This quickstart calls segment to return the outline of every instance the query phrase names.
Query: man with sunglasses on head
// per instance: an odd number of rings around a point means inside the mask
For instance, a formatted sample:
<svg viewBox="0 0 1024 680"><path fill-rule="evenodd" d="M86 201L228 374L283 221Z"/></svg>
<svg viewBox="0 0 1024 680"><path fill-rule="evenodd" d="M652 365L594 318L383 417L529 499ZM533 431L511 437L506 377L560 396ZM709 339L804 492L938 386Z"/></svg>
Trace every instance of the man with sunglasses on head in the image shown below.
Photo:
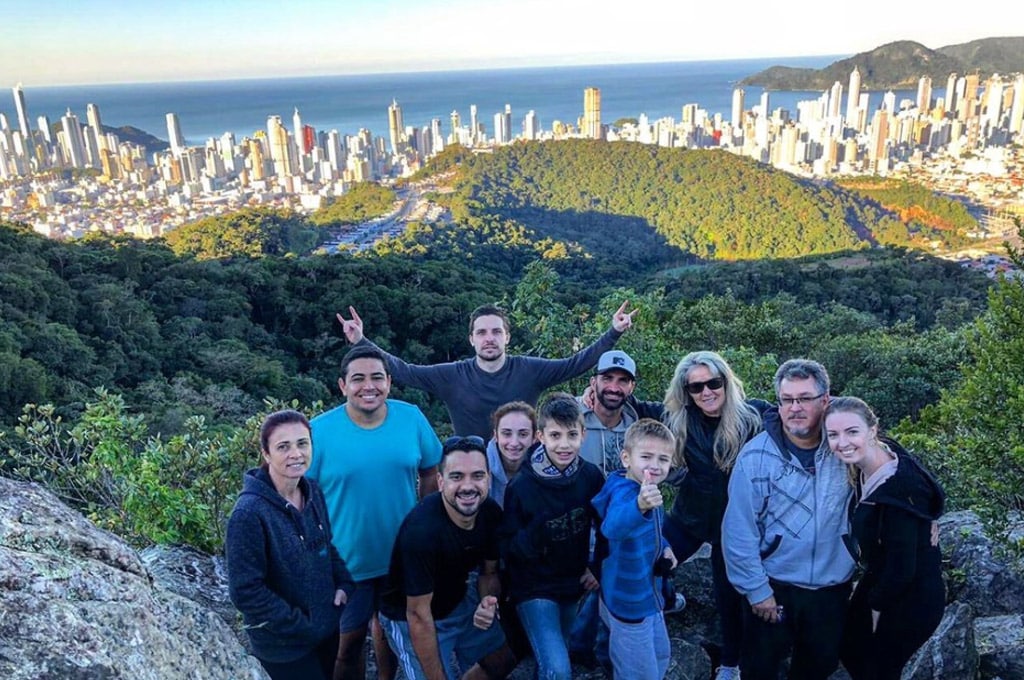
<svg viewBox="0 0 1024 680"><path fill-rule="evenodd" d="M823 365L807 359L791 359L779 367L773 380L779 406L764 413L764 430L745 444L736 461L729 484L728 503L722 525L722 542L729 581L748 600L740 664L743 680L776 679L784 657L791 651L790 679L825 680L836 668L855 559L848 545L849 535L848 506L852 491L843 463L831 453L822 432L823 414L829 399L829 377Z"/></svg>
<svg viewBox="0 0 1024 680"><path fill-rule="evenodd" d="M438 492L423 498L402 522L391 556L390 569L381 604L380 619L391 646L409 680L481 680L505 678L517 663L505 640L499 620L498 529L503 515L500 506L488 496L490 477L484 439L474 436L449 438L444 444L437 475Z"/></svg>
<svg viewBox="0 0 1024 680"><path fill-rule="evenodd" d="M613 314L611 328L593 343L568 358L554 359L506 354L510 338L510 325L505 311L495 305L483 305L472 312L469 325L469 341L475 352L474 358L432 365L412 365L393 355L385 353L395 380L401 385L423 390L440 398L447 408L455 433L466 435L472 434L486 439L491 434L491 415L500 405L513 401L523 401L535 407L541 394L555 386L583 374L595 365L602 353L612 348L624 332L631 327L636 310L627 312L628 300ZM354 345L373 345L363 334L363 322L353 307L349 307L350 319L345 319L341 313L336 315L348 340Z"/></svg>
<svg viewBox="0 0 1024 680"><path fill-rule="evenodd" d="M380 350L370 346L353 347L342 359L338 384L347 402L311 420L313 456L307 475L318 481L324 493L334 533L333 542L357 582L340 619L340 641L334 680L365 680L365 640L371 625L378 667L377 678L389 680L395 676L394 661L375 618L392 550L401 523L418 499L437 489L436 467L441 457L441 444L421 410L410 403L389 399L391 380L387 362Z"/></svg>

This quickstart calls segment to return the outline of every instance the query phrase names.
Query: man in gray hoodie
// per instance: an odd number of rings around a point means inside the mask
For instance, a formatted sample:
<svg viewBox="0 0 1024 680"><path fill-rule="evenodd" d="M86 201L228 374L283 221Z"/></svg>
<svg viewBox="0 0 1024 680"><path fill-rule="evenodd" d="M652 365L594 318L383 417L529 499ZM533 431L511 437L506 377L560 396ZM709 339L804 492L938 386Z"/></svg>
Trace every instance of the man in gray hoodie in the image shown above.
<svg viewBox="0 0 1024 680"><path fill-rule="evenodd" d="M843 463L832 454L822 433L822 417L829 398L829 377L822 364L802 358L785 362L777 371L774 381L779 407L764 413L764 431L749 441L740 452L729 483L729 500L721 529L726 568L730 582L749 602L741 661L743 680L776 679L782 659L792 650L789 679L814 680L827 678L838 666L839 650L855 559L849 547L848 507L852 492Z"/></svg>

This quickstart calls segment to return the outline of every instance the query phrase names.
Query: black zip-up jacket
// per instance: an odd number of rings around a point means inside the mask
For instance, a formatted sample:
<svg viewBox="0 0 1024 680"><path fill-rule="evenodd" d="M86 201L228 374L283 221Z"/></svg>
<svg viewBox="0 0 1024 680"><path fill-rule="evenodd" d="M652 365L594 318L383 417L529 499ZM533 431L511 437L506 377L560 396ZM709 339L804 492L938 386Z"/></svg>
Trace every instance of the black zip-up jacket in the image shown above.
<svg viewBox="0 0 1024 680"><path fill-rule="evenodd" d="M938 547L931 545L931 523L943 513L945 493L938 481L920 463L917 459L893 440L882 439L897 456L896 473L856 505L853 514L853 530L860 552L860 560L865 570L861 587L868 587L868 601L872 609L880 612L898 604L910 589L924 586L926 581L941 580L941 554Z"/></svg>
<svg viewBox="0 0 1024 680"><path fill-rule="evenodd" d="M256 656L266 661L282 663L301 658L331 634L337 634L340 608L333 605L336 590L341 589L351 596L355 584L331 541L331 530L323 494L316 482L304 477L298 482L306 502L301 513L277 492L266 469L256 468L246 472L241 493L229 519L225 544L231 600L241 613Z"/></svg>
<svg viewBox="0 0 1024 680"><path fill-rule="evenodd" d="M501 551L509 581L510 599L516 603L531 599L547 599L563 602L579 598L583 591L579 580L589 566L590 538L591 527L596 525L597 515L589 501L602 489L605 478L598 467L579 458L580 468L569 476L550 477L539 474L531 463L546 455L541 447L536 447L506 490L503 522L500 534Z"/></svg>
<svg viewBox="0 0 1024 680"><path fill-rule="evenodd" d="M714 441L720 419L706 416L696 405L689 403L686 407L688 414L687 438L683 450L685 466L669 480L676 485L678 491L669 513L672 520L698 539L711 543L719 543L721 539L721 525L728 498L728 485L729 475L717 466L714 455ZM761 415L772 406L768 402L751 398L747 403ZM754 429L745 434L744 441L748 441L758 431Z"/></svg>

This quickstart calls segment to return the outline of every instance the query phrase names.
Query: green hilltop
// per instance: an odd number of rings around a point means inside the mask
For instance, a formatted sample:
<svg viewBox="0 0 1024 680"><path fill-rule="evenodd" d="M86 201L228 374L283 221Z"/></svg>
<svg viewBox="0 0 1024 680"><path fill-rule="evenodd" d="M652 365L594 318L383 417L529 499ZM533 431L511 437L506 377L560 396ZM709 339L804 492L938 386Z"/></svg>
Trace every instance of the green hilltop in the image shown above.
<svg viewBox="0 0 1024 680"><path fill-rule="evenodd" d="M996 37L932 49L914 41L897 41L835 62L821 69L795 68L777 65L741 80L739 86L759 86L769 90L798 91L826 91L837 81L845 86L855 66L861 74L861 88L867 90L914 89L922 76L931 77L934 87L942 86L952 72L961 75L978 72L983 79L995 74L1007 75L1024 71L1024 37Z"/></svg>

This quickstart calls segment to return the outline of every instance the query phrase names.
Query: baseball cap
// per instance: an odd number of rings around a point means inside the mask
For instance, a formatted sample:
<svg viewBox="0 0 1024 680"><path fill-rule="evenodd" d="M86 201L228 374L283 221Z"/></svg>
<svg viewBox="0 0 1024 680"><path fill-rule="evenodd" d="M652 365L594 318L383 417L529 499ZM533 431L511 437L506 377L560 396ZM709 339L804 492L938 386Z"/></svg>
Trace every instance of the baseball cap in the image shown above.
<svg viewBox="0 0 1024 680"><path fill-rule="evenodd" d="M636 379L636 365L633 359L627 354L620 350L611 350L602 354L599 359L595 372L597 374L601 374L614 369L622 370L629 374L632 378Z"/></svg>

